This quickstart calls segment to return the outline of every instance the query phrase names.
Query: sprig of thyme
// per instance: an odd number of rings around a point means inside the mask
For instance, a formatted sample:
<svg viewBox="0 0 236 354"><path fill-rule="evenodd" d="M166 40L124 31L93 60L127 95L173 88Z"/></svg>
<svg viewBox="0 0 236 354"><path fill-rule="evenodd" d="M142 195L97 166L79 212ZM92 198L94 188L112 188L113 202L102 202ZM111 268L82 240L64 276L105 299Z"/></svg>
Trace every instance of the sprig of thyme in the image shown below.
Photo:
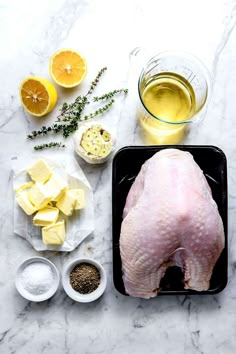
<svg viewBox="0 0 236 354"><path fill-rule="evenodd" d="M69 136L78 129L79 122L88 120L106 112L111 108L115 101L114 98L117 95L122 93L127 94L128 90L126 89L113 90L100 96L95 96L92 100L88 98L94 90L103 74L108 68L104 67L98 73L96 77L92 82L88 91L86 95L81 95L76 98L74 102L70 103L63 103L58 116L54 124L50 126L43 126L38 130L33 131L29 134L27 136L28 139L34 139L40 136L45 136L50 133L57 134L61 133L64 138L70 137ZM103 106L97 109L93 112L83 116L82 113L87 105L88 105L92 102L106 101L105 100L109 101ZM58 143L53 143L38 145L33 148L36 150L40 150L48 148L57 147L65 147L65 145L60 142Z"/></svg>
<svg viewBox="0 0 236 354"><path fill-rule="evenodd" d="M53 124L53 125L48 127L44 126L43 126L38 130L32 131L30 135L29 133L27 136L28 139L32 140L40 136L45 136L49 133L53 133L56 134L61 132L63 127L63 125Z"/></svg>
<svg viewBox="0 0 236 354"><path fill-rule="evenodd" d="M100 79L103 74L107 69L107 67L105 67L101 69L98 73L95 79L93 80L95 81L92 81L91 85L86 95L87 96L91 94L94 90L98 83Z"/></svg>
<svg viewBox="0 0 236 354"><path fill-rule="evenodd" d="M98 109L94 112L84 116L84 117L81 118L82 121L85 120L91 119L97 116L98 115L102 114L110 109L111 107L115 101L113 98L112 100L102 107Z"/></svg>
<svg viewBox="0 0 236 354"><path fill-rule="evenodd" d="M34 150L41 150L49 148L64 148L66 147L63 143L59 142L52 142L50 143L45 143L40 145L34 146Z"/></svg>
<svg viewBox="0 0 236 354"><path fill-rule="evenodd" d="M121 89L117 90L114 90L105 94L104 94L101 96L97 96L93 97L93 101L96 102L101 101L99 100L104 100L109 99L113 97L118 94L125 93L123 94L127 94L128 90L129 89Z"/></svg>

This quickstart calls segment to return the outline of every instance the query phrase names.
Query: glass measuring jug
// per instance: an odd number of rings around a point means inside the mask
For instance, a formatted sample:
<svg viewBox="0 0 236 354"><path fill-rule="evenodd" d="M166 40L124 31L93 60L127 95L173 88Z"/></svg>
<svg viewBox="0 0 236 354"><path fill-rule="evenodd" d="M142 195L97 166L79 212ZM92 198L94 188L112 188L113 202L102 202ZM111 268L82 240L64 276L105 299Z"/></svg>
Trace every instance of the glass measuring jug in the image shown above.
<svg viewBox="0 0 236 354"><path fill-rule="evenodd" d="M151 58L143 68L138 81L139 102L138 109L138 116L147 142L153 144L179 144L183 139L188 126L192 123L200 122L205 116L211 91L211 80L209 72L203 63L191 54L176 52L163 52Z"/></svg>

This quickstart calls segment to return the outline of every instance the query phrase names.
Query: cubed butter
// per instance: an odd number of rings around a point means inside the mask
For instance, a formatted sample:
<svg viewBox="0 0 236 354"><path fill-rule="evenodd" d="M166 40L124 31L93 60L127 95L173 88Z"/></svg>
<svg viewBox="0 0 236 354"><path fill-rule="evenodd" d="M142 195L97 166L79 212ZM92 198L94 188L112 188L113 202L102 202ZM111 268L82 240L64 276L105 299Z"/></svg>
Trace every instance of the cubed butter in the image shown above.
<svg viewBox="0 0 236 354"><path fill-rule="evenodd" d="M30 181L31 182L27 182L21 185L14 190L16 191L14 192L19 193L23 191L30 188L34 185L34 182Z"/></svg>
<svg viewBox="0 0 236 354"><path fill-rule="evenodd" d="M49 179L44 185L47 190L52 194L54 202L55 200L56 202L67 188L68 190L68 186L67 182L58 175L54 173L53 173Z"/></svg>
<svg viewBox="0 0 236 354"><path fill-rule="evenodd" d="M46 206L46 207L42 209L37 212L33 219L33 224L37 226L47 226L52 224L56 222L58 218L59 212L58 208L53 207L49 206Z"/></svg>
<svg viewBox="0 0 236 354"><path fill-rule="evenodd" d="M31 215L37 211L37 210L32 204L28 198L28 193L22 192L21 192L16 195L16 200L19 205L24 211L27 215Z"/></svg>
<svg viewBox="0 0 236 354"><path fill-rule="evenodd" d="M48 191L42 183L38 182L36 182L29 192L29 198L31 202L37 209L41 209L45 207L52 199L53 198L52 194Z"/></svg>
<svg viewBox="0 0 236 354"><path fill-rule="evenodd" d="M53 245L58 246L63 244L65 240L65 225L64 221L61 221L54 224L42 228L42 238L44 243L48 245Z"/></svg>
<svg viewBox="0 0 236 354"><path fill-rule="evenodd" d="M74 194L69 190L66 190L58 200L56 204L57 208L59 208L64 214L68 216L72 215L76 202L76 198Z"/></svg>
<svg viewBox="0 0 236 354"><path fill-rule="evenodd" d="M38 182L44 183L49 179L52 174L52 171L48 165L43 159L39 159L39 160L35 162L32 166L27 169L27 171L33 181Z"/></svg>
<svg viewBox="0 0 236 354"><path fill-rule="evenodd" d="M85 194L83 189L71 189L70 192L75 196L76 200L74 208L76 210L83 209L85 206Z"/></svg>

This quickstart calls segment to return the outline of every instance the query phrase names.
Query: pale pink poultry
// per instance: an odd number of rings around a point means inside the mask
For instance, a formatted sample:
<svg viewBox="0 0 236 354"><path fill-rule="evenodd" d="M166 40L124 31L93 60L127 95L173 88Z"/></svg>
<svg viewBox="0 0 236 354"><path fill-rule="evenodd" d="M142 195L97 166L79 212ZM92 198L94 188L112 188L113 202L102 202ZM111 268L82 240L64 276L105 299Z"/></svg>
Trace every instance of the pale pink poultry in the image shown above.
<svg viewBox="0 0 236 354"><path fill-rule="evenodd" d="M184 275L184 288L200 291L207 290L214 267L224 247L224 230L222 221L216 204L212 197L210 188L201 170L190 153L174 149L165 149L157 153L144 164L129 192L123 214L123 220L121 228L120 245L124 285L127 293L132 296L144 298L150 298L156 296L160 290L160 282L169 266L176 265L182 268Z"/></svg>

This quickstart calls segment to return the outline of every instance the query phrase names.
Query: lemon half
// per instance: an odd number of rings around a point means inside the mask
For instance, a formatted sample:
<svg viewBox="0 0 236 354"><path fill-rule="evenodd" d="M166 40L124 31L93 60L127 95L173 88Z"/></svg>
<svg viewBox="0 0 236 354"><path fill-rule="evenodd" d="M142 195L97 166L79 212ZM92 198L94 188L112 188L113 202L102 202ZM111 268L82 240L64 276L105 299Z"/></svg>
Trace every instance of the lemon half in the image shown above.
<svg viewBox="0 0 236 354"><path fill-rule="evenodd" d="M29 77L21 82L20 89L20 95L21 101L23 105L27 112L34 116L40 117L45 115L51 111L54 107L57 101L57 92L55 88L52 83L45 79L38 77Z"/></svg>

